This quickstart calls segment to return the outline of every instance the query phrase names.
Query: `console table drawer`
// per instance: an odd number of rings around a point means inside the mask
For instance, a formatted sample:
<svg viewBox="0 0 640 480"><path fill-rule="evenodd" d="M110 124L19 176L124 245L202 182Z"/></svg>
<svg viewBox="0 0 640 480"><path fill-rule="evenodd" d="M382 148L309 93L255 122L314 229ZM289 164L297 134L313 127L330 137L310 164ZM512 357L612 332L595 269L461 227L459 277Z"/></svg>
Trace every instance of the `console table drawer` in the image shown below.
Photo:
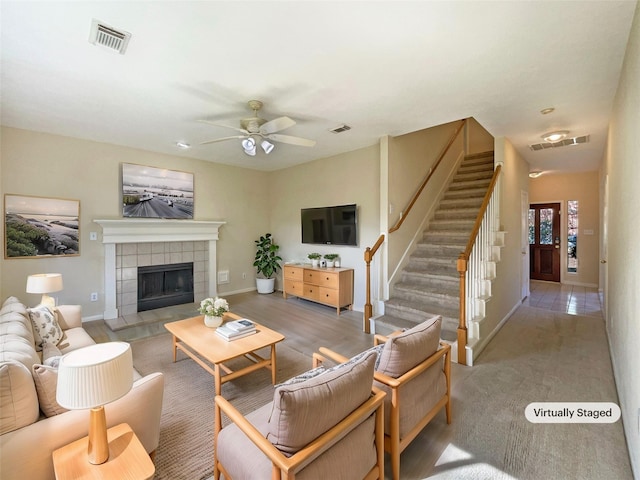
<svg viewBox="0 0 640 480"><path fill-rule="evenodd" d="M284 266L284 278L296 281L302 282L303 280L304 269L300 267L296 267Z"/></svg>
<svg viewBox="0 0 640 480"><path fill-rule="evenodd" d="M317 300L319 299L320 291L320 287L315 285L303 284L303 297L312 300Z"/></svg>
<svg viewBox="0 0 640 480"><path fill-rule="evenodd" d="M285 293L297 296L302 296L304 291L304 289L302 281L286 281L285 284Z"/></svg>
<svg viewBox="0 0 640 480"><path fill-rule="evenodd" d="M334 306L338 306L339 304L338 302L339 298L338 294L338 290L326 288L327 287L319 287L319 291L318 300L323 303Z"/></svg>
<svg viewBox="0 0 640 480"><path fill-rule="evenodd" d="M327 272L312 270L305 270L305 275L304 282L308 283L337 289L339 285L339 277L337 273L331 272Z"/></svg>

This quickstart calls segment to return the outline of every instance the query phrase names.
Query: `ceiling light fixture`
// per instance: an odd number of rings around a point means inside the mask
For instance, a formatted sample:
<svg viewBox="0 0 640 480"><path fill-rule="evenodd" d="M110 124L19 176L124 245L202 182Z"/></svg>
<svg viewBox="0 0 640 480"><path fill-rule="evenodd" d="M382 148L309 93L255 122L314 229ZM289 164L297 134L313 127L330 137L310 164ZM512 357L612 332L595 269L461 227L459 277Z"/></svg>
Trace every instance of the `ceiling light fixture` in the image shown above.
<svg viewBox="0 0 640 480"><path fill-rule="evenodd" d="M529 172L529 177L532 178L537 178L543 174L544 172L537 170L535 171L533 171Z"/></svg>
<svg viewBox="0 0 640 480"><path fill-rule="evenodd" d="M541 114L546 115L551 113L555 111L555 108L551 107L547 107L549 108L545 108L540 111Z"/></svg>
<svg viewBox="0 0 640 480"><path fill-rule="evenodd" d="M273 144L266 140L265 140L261 142L261 146L265 153L268 154L274 149L274 144Z"/></svg>
<svg viewBox="0 0 640 480"><path fill-rule="evenodd" d="M566 130L563 130L559 131L555 131L547 133L545 133L542 137L545 141L553 143L557 142L564 139L569 133L570 132Z"/></svg>
<svg viewBox="0 0 640 480"><path fill-rule="evenodd" d="M244 153L250 156L255 156L256 154L256 144L255 140L251 137L248 138L243 140L241 143L244 150Z"/></svg>
<svg viewBox="0 0 640 480"><path fill-rule="evenodd" d="M179 148L184 149L188 149L192 146L190 144L183 142L178 141L177 143L176 141L176 146Z"/></svg>

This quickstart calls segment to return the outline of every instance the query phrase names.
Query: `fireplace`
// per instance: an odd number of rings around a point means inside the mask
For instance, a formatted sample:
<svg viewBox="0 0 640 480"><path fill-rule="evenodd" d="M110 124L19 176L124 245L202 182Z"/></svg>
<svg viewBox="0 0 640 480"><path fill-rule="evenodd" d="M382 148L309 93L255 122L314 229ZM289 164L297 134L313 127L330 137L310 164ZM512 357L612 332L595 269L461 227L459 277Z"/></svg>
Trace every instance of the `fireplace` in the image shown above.
<svg viewBox="0 0 640 480"><path fill-rule="evenodd" d="M134 315L137 311L137 266L142 266L188 262L194 261L194 301L198 302L207 297L215 297L217 292L216 246L219 228L224 225L225 221L202 221L158 219L99 219L93 220L103 229L104 259L104 291L105 307L103 319L117 318L121 315Z"/></svg>
<svg viewBox="0 0 640 480"><path fill-rule="evenodd" d="M193 262L185 263L145 266L138 267L138 298L137 302L138 312L175 305L194 302Z"/></svg>

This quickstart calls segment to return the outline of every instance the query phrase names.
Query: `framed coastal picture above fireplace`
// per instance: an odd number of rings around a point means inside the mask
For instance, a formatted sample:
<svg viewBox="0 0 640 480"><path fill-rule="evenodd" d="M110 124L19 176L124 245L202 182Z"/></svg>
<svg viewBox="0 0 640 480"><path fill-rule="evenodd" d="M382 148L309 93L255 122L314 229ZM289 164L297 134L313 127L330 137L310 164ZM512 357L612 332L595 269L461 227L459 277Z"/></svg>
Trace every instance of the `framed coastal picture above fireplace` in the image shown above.
<svg viewBox="0 0 640 480"><path fill-rule="evenodd" d="M123 217L181 219L193 219L194 201L194 175L191 173L153 167L123 163L121 175L121 196Z"/></svg>
<svg viewBox="0 0 640 480"><path fill-rule="evenodd" d="M80 202L77 200L6 194L4 198L5 224L5 258L28 258L50 256L75 256L80 254L79 245L80 236L79 231Z"/></svg>

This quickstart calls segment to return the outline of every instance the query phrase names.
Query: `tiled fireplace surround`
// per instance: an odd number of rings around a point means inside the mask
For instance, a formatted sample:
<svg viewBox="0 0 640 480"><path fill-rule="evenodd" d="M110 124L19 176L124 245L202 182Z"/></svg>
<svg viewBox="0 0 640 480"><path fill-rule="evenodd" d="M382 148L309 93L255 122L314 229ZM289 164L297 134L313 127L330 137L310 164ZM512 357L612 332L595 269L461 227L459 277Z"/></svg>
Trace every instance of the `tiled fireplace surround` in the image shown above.
<svg viewBox="0 0 640 480"><path fill-rule="evenodd" d="M150 266L181 263L193 263L194 301L200 301L208 295L208 242L200 241L180 242L130 243L116 245L116 306L120 316L132 315L137 313L138 279L137 269L141 266Z"/></svg>
<svg viewBox="0 0 640 480"><path fill-rule="evenodd" d="M105 304L104 319L110 319L137 313L137 267L145 265L157 265L190 262L194 262L194 300L199 301L207 296L217 296L216 246L218 238L218 229L226 222L212 221L174 220L156 219L105 219L93 220L103 228L105 288Z"/></svg>

